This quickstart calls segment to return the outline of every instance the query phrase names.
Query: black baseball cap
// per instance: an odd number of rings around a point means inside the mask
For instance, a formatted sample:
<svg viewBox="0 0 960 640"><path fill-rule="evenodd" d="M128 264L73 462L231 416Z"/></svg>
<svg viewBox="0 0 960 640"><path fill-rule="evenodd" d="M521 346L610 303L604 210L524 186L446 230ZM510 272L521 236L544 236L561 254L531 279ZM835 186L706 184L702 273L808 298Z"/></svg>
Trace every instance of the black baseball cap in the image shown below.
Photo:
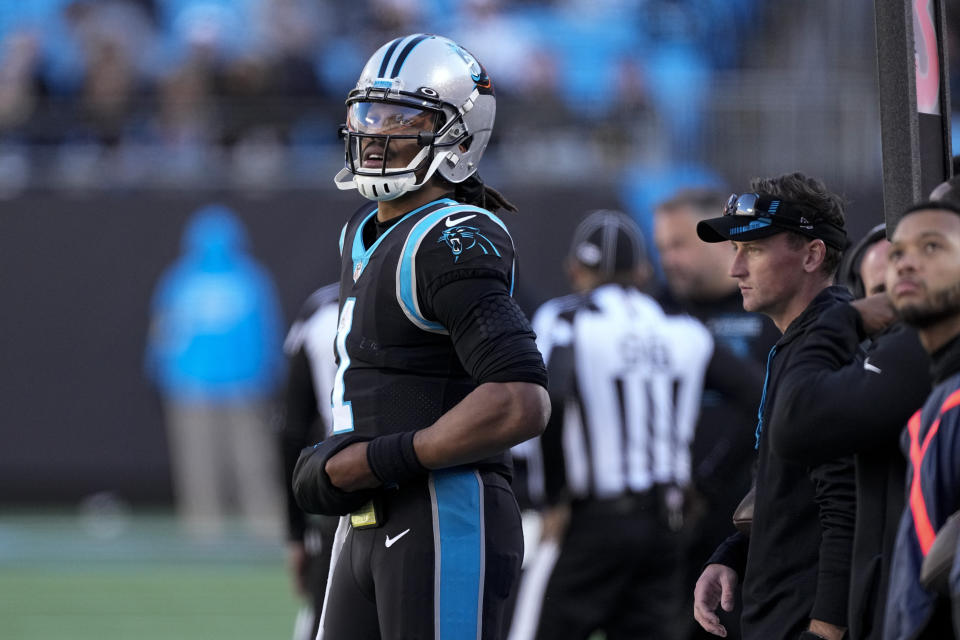
<svg viewBox="0 0 960 640"><path fill-rule="evenodd" d="M793 231L809 237L821 239L826 244L842 251L849 245L845 230L821 218L816 210L807 205L788 201L766 194L748 193L743 195L732 194L726 203L721 217L700 221L697 226L697 233L701 240L712 243L731 240L740 241L758 240L786 231Z"/></svg>
<svg viewBox="0 0 960 640"><path fill-rule="evenodd" d="M646 255L642 233L634 220L624 213L616 210L603 209L590 212L578 226L573 235L569 256L573 260L608 277L615 273L629 271L641 265L646 259Z"/></svg>

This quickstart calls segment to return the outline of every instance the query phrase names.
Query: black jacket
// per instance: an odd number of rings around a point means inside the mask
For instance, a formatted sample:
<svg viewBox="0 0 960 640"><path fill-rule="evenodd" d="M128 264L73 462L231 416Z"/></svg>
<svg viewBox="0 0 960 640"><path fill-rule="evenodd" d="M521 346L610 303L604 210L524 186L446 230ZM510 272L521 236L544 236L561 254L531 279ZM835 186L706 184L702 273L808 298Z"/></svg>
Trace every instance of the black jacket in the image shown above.
<svg viewBox="0 0 960 640"><path fill-rule="evenodd" d="M691 477L696 493L684 520L684 571L685 589L692 606L694 588L702 568L702 563L729 534L732 514L752 484L753 442L767 353L781 335L771 320L762 314L744 311L742 297L738 290L718 299L677 301L668 299L666 307L675 313L688 313L704 323L714 337L714 351L705 376L699 417L691 447ZM741 608L737 606L731 613L720 615L729 637L739 637ZM699 638L708 636L691 616L681 638Z"/></svg>
<svg viewBox="0 0 960 640"><path fill-rule="evenodd" d="M931 389L928 358L914 330L899 324L861 345L860 316L852 306L839 304L819 317L811 327L811 336L796 350L791 374L804 384L788 386L788 392L779 395L770 435L774 451L782 457L805 464L817 464L841 456L855 454L857 506L848 619L851 640L881 639L890 563L904 501L905 461L899 447L899 436L910 416L921 406ZM811 396L825 401L810 402Z"/></svg>
<svg viewBox="0 0 960 640"><path fill-rule="evenodd" d="M779 398L803 391L805 380L792 375L795 356L805 342L814 338L811 329L817 319L831 308L849 301L851 296L844 287L833 286L821 291L791 324L769 355L758 429L758 453L756 477L756 500L751 537L736 533L719 547L709 561L733 567L742 579L743 599L742 636L744 640L793 640L807 627L810 617L846 627L851 552L855 514L854 466L850 456L810 467L783 459L772 450L770 432L776 433L778 420L789 421L792 417L776 413ZM819 398L812 394L805 399L808 404L836 402L836 398Z"/></svg>

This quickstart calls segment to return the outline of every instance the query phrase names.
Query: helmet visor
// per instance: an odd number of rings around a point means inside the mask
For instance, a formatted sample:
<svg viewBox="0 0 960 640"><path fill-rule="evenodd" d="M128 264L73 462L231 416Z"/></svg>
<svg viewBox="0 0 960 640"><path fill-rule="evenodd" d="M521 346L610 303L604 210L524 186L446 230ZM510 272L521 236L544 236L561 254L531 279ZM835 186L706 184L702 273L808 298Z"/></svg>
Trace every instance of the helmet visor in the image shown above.
<svg viewBox="0 0 960 640"><path fill-rule="evenodd" d="M384 102L355 102L349 105L346 124L349 131L355 133L381 135L414 135L423 131L434 132L439 112L429 109L425 109Z"/></svg>

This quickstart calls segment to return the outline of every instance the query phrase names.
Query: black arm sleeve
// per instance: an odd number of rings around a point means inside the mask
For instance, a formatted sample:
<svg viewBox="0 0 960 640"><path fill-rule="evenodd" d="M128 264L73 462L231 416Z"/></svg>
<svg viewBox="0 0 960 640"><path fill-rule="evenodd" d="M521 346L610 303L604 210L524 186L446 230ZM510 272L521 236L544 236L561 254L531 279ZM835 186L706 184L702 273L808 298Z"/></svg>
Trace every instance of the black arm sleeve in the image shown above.
<svg viewBox="0 0 960 640"><path fill-rule="evenodd" d="M305 514L298 506L293 495L292 482L293 474L301 449L311 444L315 421L319 419L315 394L308 357L302 347L289 358L287 381L284 393L284 406L282 427L280 431L283 466L283 484L286 494L286 509L289 541L302 540L305 528Z"/></svg>
<svg viewBox="0 0 960 640"><path fill-rule="evenodd" d="M866 353L871 368L866 368L859 347L859 314L851 305L843 304L832 308L822 315L793 356L791 365L780 383L770 431L771 444L779 456L805 464L817 464L875 446L882 446L896 438L911 414L921 406L930 389L929 363L914 331L901 327L879 336Z"/></svg>
<svg viewBox="0 0 960 640"><path fill-rule="evenodd" d="M855 524L856 502L854 467L852 458L846 457L814 467L809 473L815 489L815 500L818 506L821 533L816 596L810 617L840 626L847 626L847 612L853 537Z"/></svg>
<svg viewBox="0 0 960 640"><path fill-rule="evenodd" d="M746 566L747 554L749 543L749 537L737 531L722 542L713 554L704 565L713 564L719 564L727 566L735 570L739 577L742 581Z"/></svg>
<svg viewBox="0 0 960 640"><path fill-rule="evenodd" d="M549 379L548 389L551 405L551 415L545 430L540 439L542 450L545 500L548 505L553 505L570 500L568 489L563 441L564 422L567 399L575 396L575 388L576 382L574 366L574 353L572 345L553 346L549 355L548 375Z"/></svg>
<svg viewBox="0 0 960 640"><path fill-rule="evenodd" d="M448 282L435 291L430 300L432 315L448 330L459 358L465 369L477 383L494 382L529 382L547 387L547 376L542 357L536 346L534 334L526 317L509 294L506 283L501 278L487 277L468 277Z"/></svg>

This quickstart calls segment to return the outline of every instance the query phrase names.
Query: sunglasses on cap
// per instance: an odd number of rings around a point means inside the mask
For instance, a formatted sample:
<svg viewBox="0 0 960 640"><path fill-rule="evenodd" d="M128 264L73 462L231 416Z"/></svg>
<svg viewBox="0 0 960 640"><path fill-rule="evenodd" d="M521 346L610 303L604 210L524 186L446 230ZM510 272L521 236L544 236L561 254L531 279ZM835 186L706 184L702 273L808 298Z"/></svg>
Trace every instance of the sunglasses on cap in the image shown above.
<svg viewBox="0 0 960 640"><path fill-rule="evenodd" d="M748 193L739 195L734 193L730 195L723 209L723 215L755 216L760 215L775 215L781 206L781 200L766 198L757 193ZM800 216L797 225L807 229L812 229L813 225L804 217Z"/></svg>
<svg viewBox="0 0 960 640"><path fill-rule="evenodd" d="M763 238L784 231L794 231L809 237L821 239L827 244L841 250L849 244L844 229L822 219L818 211L807 205L780 199L759 193L731 194L725 204L722 217L698 222L697 232L699 237L706 242L719 242L725 240L749 241Z"/></svg>

